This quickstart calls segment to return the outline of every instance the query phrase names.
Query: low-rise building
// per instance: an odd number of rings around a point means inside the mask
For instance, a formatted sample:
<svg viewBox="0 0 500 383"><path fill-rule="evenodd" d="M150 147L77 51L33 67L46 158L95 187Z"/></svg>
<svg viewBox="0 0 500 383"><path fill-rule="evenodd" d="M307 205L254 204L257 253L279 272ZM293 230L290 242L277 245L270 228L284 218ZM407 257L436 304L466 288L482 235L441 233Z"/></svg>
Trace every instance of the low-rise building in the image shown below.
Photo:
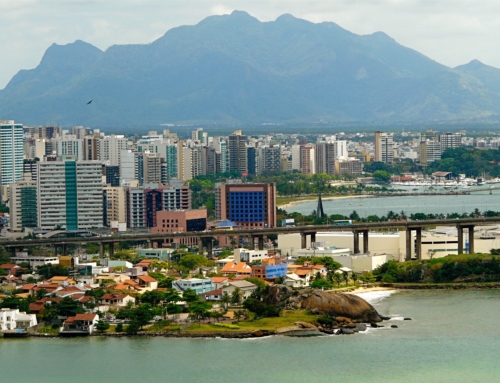
<svg viewBox="0 0 500 383"><path fill-rule="evenodd" d="M127 294L121 293L107 293L102 296L99 302L102 305L109 305L121 307L125 307L130 302L135 305L135 298Z"/></svg>
<svg viewBox="0 0 500 383"><path fill-rule="evenodd" d="M211 278L206 278L202 279L198 278L187 278L172 282L172 287L176 290L182 292L186 291L188 289L194 290L198 294L214 290L214 286Z"/></svg>
<svg viewBox="0 0 500 383"><path fill-rule="evenodd" d="M27 314L24 312L20 312L19 309L2 308L0 311L0 330L3 332L7 331L20 330L26 330L29 328L37 325L37 320L35 314Z"/></svg>
<svg viewBox="0 0 500 383"><path fill-rule="evenodd" d="M224 265L224 266L220 272L224 275L245 275L250 276L252 271L252 268L245 262L229 262Z"/></svg>
<svg viewBox="0 0 500 383"><path fill-rule="evenodd" d="M95 328L95 326L99 320L99 316L96 314L76 314L76 316L68 317L60 330L60 335L65 336L83 336L92 334Z"/></svg>
<svg viewBox="0 0 500 383"><path fill-rule="evenodd" d="M222 288L223 295L224 294L226 293L231 296L232 293L238 288L242 295L242 301L250 297L253 292L257 289L256 285L250 282L243 280L241 281L233 281L231 282L226 286Z"/></svg>

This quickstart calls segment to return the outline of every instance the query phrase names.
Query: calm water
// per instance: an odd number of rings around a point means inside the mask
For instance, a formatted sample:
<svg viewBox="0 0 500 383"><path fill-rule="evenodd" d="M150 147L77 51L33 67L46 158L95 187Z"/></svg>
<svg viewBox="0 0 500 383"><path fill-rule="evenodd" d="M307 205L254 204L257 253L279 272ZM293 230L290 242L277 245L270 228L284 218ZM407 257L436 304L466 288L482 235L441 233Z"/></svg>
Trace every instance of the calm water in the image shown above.
<svg viewBox="0 0 500 383"><path fill-rule="evenodd" d="M489 210L500 211L500 190L493 190L491 196L487 190L483 192L472 193L468 195L424 196L379 197L334 199L323 200L324 211L329 215L334 214L350 215L355 209L361 217L365 217L369 215L386 215L389 209L399 214L402 210L407 214L417 213L436 214L473 212L476 207L481 211ZM317 208L317 201L309 201L294 204L284 208L289 212L298 212L302 214L309 214Z"/></svg>
<svg viewBox="0 0 500 383"><path fill-rule="evenodd" d="M375 294L380 299L374 304L381 313L397 318L389 322L399 325L398 329L387 328L371 330L364 334L303 339L278 337L254 340L198 340L157 338L151 339L48 339L0 340L0 381L31 382L156 382L165 381L190 382L376 382L498 382L500 371L498 356L500 349L500 333L498 322L500 315L500 291L405 291L392 294L384 293ZM396 320L403 316L413 317L412 321Z"/></svg>

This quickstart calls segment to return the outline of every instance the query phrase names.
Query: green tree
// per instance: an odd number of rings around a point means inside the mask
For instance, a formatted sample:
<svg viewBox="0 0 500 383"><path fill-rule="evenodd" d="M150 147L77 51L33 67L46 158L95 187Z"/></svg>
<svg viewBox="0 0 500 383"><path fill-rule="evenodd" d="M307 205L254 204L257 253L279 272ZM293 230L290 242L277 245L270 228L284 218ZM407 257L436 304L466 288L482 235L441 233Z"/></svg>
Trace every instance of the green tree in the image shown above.
<svg viewBox="0 0 500 383"><path fill-rule="evenodd" d="M221 301L225 309L227 310L228 305L231 301L231 296L225 291L224 290L222 297L221 296Z"/></svg>
<svg viewBox="0 0 500 383"><path fill-rule="evenodd" d="M123 324L122 323L118 323L115 329L116 332L122 332L124 331L123 326Z"/></svg>
<svg viewBox="0 0 500 383"><path fill-rule="evenodd" d="M199 300L199 298L196 292L197 291L195 291L191 289L186 289L183 293L183 297L185 301L189 303L194 302Z"/></svg>
<svg viewBox="0 0 500 383"><path fill-rule="evenodd" d="M206 257L202 255L198 254L187 254L180 259L178 263L180 266L184 267L189 270L193 270L198 267L206 265L208 261Z"/></svg>
<svg viewBox="0 0 500 383"><path fill-rule="evenodd" d="M151 291L147 291L141 295L139 296L139 300L143 303L148 303L153 306L157 306L160 302L164 301L167 295L167 293L163 291L159 290L153 290Z"/></svg>
<svg viewBox="0 0 500 383"><path fill-rule="evenodd" d="M330 282L326 280L322 279L318 280L316 280L312 282L311 287L317 289L330 289L332 286Z"/></svg>
<svg viewBox="0 0 500 383"><path fill-rule="evenodd" d="M126 333L130 335L135 335L139 332L141 327L139 323L135 320L132 320L126 328Z"/></svg>
<svg viewBox="0 0 500 383"><path fill-rule="evenodd" d="M59 316L67 317L74 316L79 313L83 313L85 312L78 301L75 300L70 297L65 297L58 303L52 303L52 305L56 305L57 311Z"/></svg>
<svg viewBox="0 0 500 383"><path fill-rule="evenodd" d="M142 327L147 324L153 319L154 315L150 305L146 304L140 304L142 305L132 311L132 315L133 321L134 321L138 324L140 329L142 330Z"/></svg>
<svg viewBox="0 0 500 383"><path fill-rule="evenodd" d="M373 174L374 179L379 182L387 182L390 180L391 176L387 171L381 170L375 170Z"/></svg>
<svg viewBox="0 0 500 383"><path fill-rule="evenodd" d="M231 303L234 304L240 304L242 300L243 294L239 288L237 287L236 287L231 294Z"/></svg>
<svg viewBox="0 0 500 383"><path fill-rule="evenodd" d="M200 325L201 320L208 316L209 314L208 312L211 306L208 303L200 301L195 301L197 302L192 302L190 303L188 308L190 315L193 320L197 320Z"/></svg>
<svg viewBox="0 0 500 383"><path fill-rule="evenodd" d="M103 333L106 331L110 328L110 324L107 322L103 320L99 320L95 326L97 331L101 333Z"/></svg>

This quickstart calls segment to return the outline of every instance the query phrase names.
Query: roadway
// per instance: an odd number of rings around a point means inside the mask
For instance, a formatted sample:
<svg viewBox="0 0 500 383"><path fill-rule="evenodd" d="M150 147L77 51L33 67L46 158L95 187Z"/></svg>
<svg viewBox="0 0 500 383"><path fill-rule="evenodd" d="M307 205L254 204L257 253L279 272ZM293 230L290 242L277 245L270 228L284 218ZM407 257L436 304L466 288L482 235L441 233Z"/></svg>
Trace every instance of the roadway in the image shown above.
<svg viewBox="0 0 500 383"><path fill-rule="evenodd" d="M20 249L26 246L62 246L64 252L67 244L75 244L98 243L101 247L101 253L103 253L103 246L108 244L111 253L114 244L123 241L147 241L150 245L154 242L163 243L166 239L170 242L177 238L197 238L201 252L206 244L209 255L212 251L212 242L205 239L224 236L245 236L259 239L259 248L263 249L263 237L272 234L290 234L299 233L302 237L302 247L305 248L307 235L311 237L311 242L315 242L316 232L336 232L348 230L354 232L354 253L359 253L359 234L363 234L363 252L368 253L368 233L373 230L400 229L406 230L408 243L408 234L413 230L417 231L417 237L421 236L421 230L426 227L449 226L456 226L459 230L459 239L463 234L463 229L469 229L469 242L473 236L470 229L476 226L495 224L500 223L500 217L483 217L478 218L453 219L413 220L390 222L359 223L348 225L336 226L332 224L326 225L316 225L289 227L280 227L257 229L247 229L192 232L162 233L114 234L110 236L67 238L56 238L17 240L12 239L8 240L0 239L0 245L7 249ZM407 254L409 248L407 242Z"/></svg>

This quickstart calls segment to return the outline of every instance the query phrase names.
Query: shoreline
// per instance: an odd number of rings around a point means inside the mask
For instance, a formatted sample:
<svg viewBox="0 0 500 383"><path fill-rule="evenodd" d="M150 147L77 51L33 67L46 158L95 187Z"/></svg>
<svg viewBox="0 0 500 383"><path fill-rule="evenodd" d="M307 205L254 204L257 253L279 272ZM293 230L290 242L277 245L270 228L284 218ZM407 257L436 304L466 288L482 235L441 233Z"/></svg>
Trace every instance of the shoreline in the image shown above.
<svg viewBox="0 0 500 383"><path fill-rule="evenodd" d="M350 196L336 196L322 197L322 201L333 200L341 199L362 198L368 198L377 197L373 195L352 195ZM284 204L277 205L278 208L282 209L286 207L291 207L297 204L317 200L316 196L314 199L306 199L289 202L288 202Z"/></svg>
<svg viewBox="0 0 500 383"><path fill-rule="evenodd" d="M284 336L301 337L312 336L304 331L303 335L280 333L275 330L256 330L254 331L237 331L233 332L227 331L199 332L174 331L166 332L147 332L145 331L132 335L125 333L98 333L96 332L90 335L83 337L126 338L143 338L154 337L177 338L200 338L245 339L253 339L274 336ZM500 289L500 282L485 282L481 283L445 283L441 284L435 283L431 284L427 283L423 284L397 283L382 283L376 286L360 287L348 291L338 292L345 294L358 294L398 290L467 290L490 289ZM43 338L53 339L54 338L66 338L73 339L76 337L67 337L56 334L30 333L28 337ZM314 336L328 336L333 334L319 332ZM19 339L16 337L9 337L9 339Z"/></svg>

